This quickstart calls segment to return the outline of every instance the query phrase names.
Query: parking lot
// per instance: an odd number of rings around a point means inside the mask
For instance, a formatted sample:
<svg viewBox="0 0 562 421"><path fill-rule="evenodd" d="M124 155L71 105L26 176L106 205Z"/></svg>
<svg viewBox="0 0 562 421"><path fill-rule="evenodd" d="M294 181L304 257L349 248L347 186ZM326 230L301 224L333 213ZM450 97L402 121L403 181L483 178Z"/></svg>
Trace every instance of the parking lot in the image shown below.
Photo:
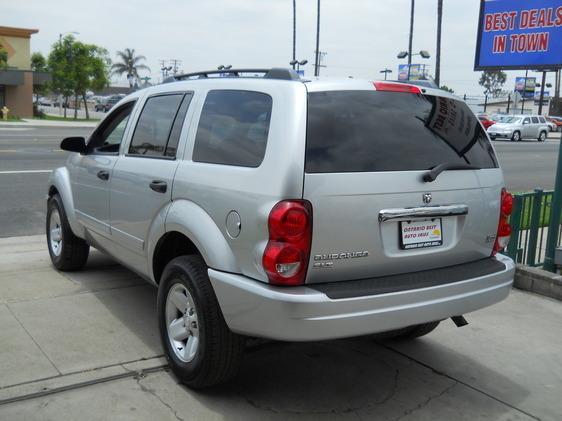
<svg viewBox="0 0 562 421"><path fill-rule="evenodd" d="M0 374L0 420L110 419L137 420L196 419L221 420L350 419L424 420L429 419L559 420L562 413L559 387L562 382L562 339L559 327L562 309L559 302L515 290L503 303L467 316L470 325L457 329L451 321L445 321L432 335L409 343L376 341L368 337L316 343L249 343L241 373L233 383L202 392L194 392L179 384L165 366L156 325L156 290L135 275L99 253L94 253L84 271L66 274L56 272L51 267L43 236L0 239Z"/></svg>

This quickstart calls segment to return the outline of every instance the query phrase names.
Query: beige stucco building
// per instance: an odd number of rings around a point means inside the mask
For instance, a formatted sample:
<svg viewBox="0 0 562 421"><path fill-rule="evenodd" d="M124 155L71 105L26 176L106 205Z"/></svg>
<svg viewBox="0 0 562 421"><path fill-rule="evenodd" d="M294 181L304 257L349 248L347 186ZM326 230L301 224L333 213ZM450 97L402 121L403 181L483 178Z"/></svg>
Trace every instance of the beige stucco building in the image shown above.
<svg viewBox="0 0 562 421"><path fill-rule="evenodd" d="M48 74L35 72L31 71L31 60L30 41L31 35L37 33L38 29L29 29L0 26L0 45L7 53L8 58L7 63L8 66L6 70L0 70L0 110L4 105L10 109L10 115L22 117L31 117L33 114L33 86L43 84L48 78Z"/></svg>

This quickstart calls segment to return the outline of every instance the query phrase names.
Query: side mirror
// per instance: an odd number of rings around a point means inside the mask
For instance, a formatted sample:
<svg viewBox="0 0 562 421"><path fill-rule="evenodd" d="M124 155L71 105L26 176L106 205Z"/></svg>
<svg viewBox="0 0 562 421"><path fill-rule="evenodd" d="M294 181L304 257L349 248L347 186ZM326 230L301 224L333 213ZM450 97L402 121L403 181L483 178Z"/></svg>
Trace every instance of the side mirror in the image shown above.
<svg viewBox="0 0 562 421"><path fill-rule="evenodd" d="M87 150L86 144L86 140L82 137L68 137L63 140L60 145L60 148L65 151L76 152L81 154L85 154Z"/></svg>

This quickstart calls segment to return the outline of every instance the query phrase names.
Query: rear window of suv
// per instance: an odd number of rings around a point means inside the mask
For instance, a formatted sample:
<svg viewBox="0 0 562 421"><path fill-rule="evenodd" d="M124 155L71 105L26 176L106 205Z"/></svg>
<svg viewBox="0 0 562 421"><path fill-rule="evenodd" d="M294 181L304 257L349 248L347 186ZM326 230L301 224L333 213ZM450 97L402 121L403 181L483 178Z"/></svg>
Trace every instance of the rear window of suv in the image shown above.
<svg viewBox="0 0 562 421"><path fill-rule="evenodd" d="M498 164L491 145L477 118L465 103L453 99L428 95L388 92L366 91L329 91L308 93L308 117L306 155L306 173L364 172L426 170L442 163L466 163L482 168L497 168Z"/></svg>

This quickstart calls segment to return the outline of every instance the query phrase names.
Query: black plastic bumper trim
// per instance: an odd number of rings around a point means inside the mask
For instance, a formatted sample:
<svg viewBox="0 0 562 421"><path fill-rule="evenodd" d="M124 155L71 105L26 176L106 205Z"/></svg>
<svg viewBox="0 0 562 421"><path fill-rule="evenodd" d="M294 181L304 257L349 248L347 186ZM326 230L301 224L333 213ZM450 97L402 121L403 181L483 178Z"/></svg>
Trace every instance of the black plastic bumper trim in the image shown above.
<svg viewBox="0 0 562 421"><path fill-rule="evenodd" d="M332 299L340 299L374 295L411 290L449 284L496 273L506 270L506 265L494 258L487 258L480 260L457 265L410 273L355 280L313 284L306 284L307 287L323 293Z"/></svg>

